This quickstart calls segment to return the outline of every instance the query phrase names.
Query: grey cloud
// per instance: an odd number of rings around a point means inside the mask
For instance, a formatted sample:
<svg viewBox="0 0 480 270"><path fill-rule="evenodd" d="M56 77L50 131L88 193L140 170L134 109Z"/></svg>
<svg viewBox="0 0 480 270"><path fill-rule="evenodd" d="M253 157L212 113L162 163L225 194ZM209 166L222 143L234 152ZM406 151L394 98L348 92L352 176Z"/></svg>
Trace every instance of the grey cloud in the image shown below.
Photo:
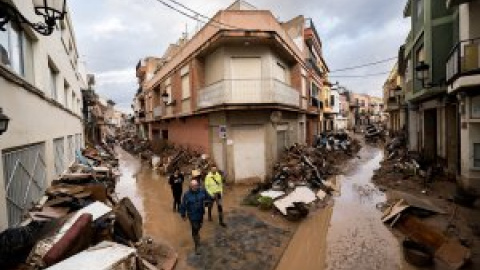
<svg viewBox="0 0 480 270"><path fill-rule="evenodd" d="M71 0L70 4L80 55L83 55L89 69L99 76L97 89L99 93L112 99L122 108L127 110L136 90L134 67L139 59L151 55L161 56L169 43L175 42L188 24L188 29L193 29L197 23L165 7L154 0ZM250 2L261 9L269 9L279 18L284 21L300 14L313 19L323 40L325 57L331 70L378 60L396 55L398 48L402 43L407 33L408 23L402 16L405 0L301 0L251 0ZM385 76L366 79L337 79L354 91L380 94ZM186 5L210 17L219 9L227 7L232 1L211 0L207 1L191 0L178 0ZM386 64L332 75L345 75L374 73L389 70L394 62ZM118 83L114 77L101 76L117 72ZM126 69L132 69L132 74L124 73Z"/></svg>

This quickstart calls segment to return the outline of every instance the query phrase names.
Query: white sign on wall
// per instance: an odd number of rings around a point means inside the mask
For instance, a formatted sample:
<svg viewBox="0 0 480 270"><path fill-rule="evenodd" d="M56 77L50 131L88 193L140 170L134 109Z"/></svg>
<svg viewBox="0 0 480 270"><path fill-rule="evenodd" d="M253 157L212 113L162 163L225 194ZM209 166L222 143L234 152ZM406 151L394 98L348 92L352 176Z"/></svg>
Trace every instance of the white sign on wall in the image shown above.
<svg viewBox="0 0 480 270"><path fill-rule="evenodd" d="M227 137L227 127L224 125L220 125L219 128L219 138L224 139L228 138Z"/></svg>

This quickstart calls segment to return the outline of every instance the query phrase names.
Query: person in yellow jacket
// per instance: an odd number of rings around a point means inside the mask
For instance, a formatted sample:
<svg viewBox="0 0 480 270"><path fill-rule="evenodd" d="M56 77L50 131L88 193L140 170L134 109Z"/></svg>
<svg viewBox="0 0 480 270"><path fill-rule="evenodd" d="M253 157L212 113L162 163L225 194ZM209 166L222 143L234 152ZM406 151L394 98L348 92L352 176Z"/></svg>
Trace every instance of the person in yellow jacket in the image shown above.
<svg viewBox="0 0 480 270"><path fill-rule="evenodd" d="M223 217L222 194L223 196L223 178L216 166L212 166L210 171L205 178L205 188L207 192L212 199L211 203L208 204L208 217L209 221L212 221L212 212L213 204L216 203L217 205L219 220L219 222L222 227L226 227L226 224L224 222Z"/></svg>

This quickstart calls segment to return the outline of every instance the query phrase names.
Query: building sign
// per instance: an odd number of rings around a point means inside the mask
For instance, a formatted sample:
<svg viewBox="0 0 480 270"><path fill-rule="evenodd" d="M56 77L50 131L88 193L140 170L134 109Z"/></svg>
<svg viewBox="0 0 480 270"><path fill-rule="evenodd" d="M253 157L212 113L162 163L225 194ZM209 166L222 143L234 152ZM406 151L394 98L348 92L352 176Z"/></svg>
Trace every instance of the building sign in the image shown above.
<svg viewBox="0 0 480 270"><path fill-rule="evenodd" d="M227 137L227 127L224 125L220 125L219 128L219 138L224 139L228 138Z"/></svg>

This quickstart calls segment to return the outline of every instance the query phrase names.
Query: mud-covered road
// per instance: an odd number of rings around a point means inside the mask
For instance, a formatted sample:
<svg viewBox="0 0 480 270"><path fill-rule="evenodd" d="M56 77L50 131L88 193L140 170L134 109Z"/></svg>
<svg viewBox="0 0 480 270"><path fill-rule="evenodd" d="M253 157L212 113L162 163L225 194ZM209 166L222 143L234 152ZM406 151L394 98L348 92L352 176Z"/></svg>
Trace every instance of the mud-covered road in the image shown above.
<svg viewBox="0 0 480 270"><path fill-rule="evenodd" d="M259 211L254 208L243 207L239 204L249 188L243 187L228 187L225 199L225 206L227 213L241 211L240 215L258 216L258 221L248 221L255 223L262 222L282 229L290 236L278 243L278 250L258 256L267 256L278 263L269 264L268 269L284 270L293 269L313 270L328 269L336 270L349 269L369 270L374 269L411 269L403 262L398 241L380 220L381 213L376 209L376 203L384 201L385 197L371 182L371 178L383 157L383 150L365 145L359 153L359 158L353 159L345 164L345 175L336 177L341 183L341 193L330 206L312 212L307 219L299 224L288 223L283 218ZM215 247L212 239L219 228L217 222L206 222L201 232L203 241L207 241L205 247L213 249L205 252L212 258L205 260L192 258L192 243L189 224L181 220L178 214L173 212L170 188L165 178L152 171L150 167L141 164L139 159L117 148L122 175L117 187L117 192L120 197L129 196L143 215L145 234L172 246L179 253L179 260L176 269L209 269L204 263L215 259ZM260 243L264 242L261 235L254 234L250 237ZM191 262L204 265L201 267L192 267ZM235 226L230 226L225 230L234 230ZM236 258L220 258L226 261ZM240 263L238 269L244 269Z"/></svg>

